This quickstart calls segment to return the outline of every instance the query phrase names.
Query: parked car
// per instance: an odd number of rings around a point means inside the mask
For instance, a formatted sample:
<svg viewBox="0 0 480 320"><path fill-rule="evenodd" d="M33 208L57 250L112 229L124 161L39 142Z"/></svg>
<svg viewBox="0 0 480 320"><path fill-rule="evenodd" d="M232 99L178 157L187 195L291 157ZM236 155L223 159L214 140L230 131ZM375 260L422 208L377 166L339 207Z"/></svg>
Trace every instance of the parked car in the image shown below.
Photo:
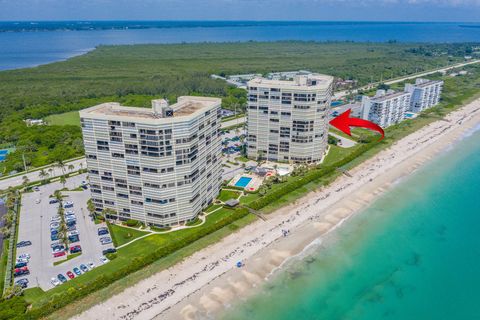
<svg viewBox="0 0 480 320"><path fill-rule="evenodd" d="M17 243L17 248L21 247L25 247L30 245L32 244L31 241L21 241Z"/></svg>
<svg viewBox="0 0 480 320"><path fill-rule="evenodd" d="M76 221L74 220L72 221L66 221L67 228L68 227L70 227L76 225Z"/></svg>
<svg viewBox="0 0 480 320"><path fill-rule="evenodd" d="M100 240L101 244L105 245L106 244L112 243L112 241L110 237L101 237Z"/></svg>
<svg viewBox="0 0 480 320"><path fill-rule="evenodd" d="M69 278L72 279L76 276L70 271L67 271L66 273Z"/></svg>
<svg viewBox="0 0 480 320"><path fill-rule="evenodd" d="M50 225L51 230L54 229L55 229L59 228L60 224L59 222L51 222Z"/></svg>
<svg viewBox="0 0 480 320"><path fill-rule="evenodd" d="M74 273L78 276L82 274L80 269L77 267L76 266L73 270Z"/></svg>
<svg viewBox="0 0 480 320"><path fill-rule="evenodd" d="M28 267L24 266L24 267L14 269L14 277L16 277L29 274L29 271Z"/></svg>
<svg viewBox="0 0 480 320"><path fill-rule="evenodd" d="M91 270L95 268L95 264L92 262L88 263L88 267L90 271Z"/></svg>
<svg viewBox="0 0 480 320"><path fill-rule="evenodd" d="M65 251L65 247L62 245L59 245L52 247L52 253L60 252L61 251Z"/></svg>
<svg viewBox="0 0 480 320"><path fill-rule="evenodd" d="M21 268L27 266L27 262L18 262L15 264L15 268Z"/></svg>
<svg viewBox="0 0 480 320"><path fill-rule="evenodd" d="M57 240L57 241L52 242L51 244L51 248L53 248L57 246L63 246L63 243L62 242Z"/></svg>
<svg viewBox="0 0 480 320"><path fill-rule="evenodd" d="M79 232L77 231L72 231L68 232L69 237L71 235L79 235Z"/></svg>
<svg viewBox="0 0 480 320"><path fill-rule="evenodd" d="M69 236L68 239L71 243L79 242L80 240L78 235L71 235L73 236Z"/></svg>
<svg viewBox="0 0 480 320"><path fill-rule="evenodd" d="M36 199L35 202L37 204L39 204L41 201L41 199Z"/></svg>
<svg viewBox="0 0 480 320"><path fill-rule="evenodd" d="M57 277L60 282L63 283L67 282L67 281L66 277L62 274L58 274Z"/></svg>
<svg viewBox="0 0 480 320"><path fill-rule="evenodd" d="M51 222L55 222L59 223L61 220L61 216L60 218L57 214L57 216L55 216L51 218Z"/></svg>
<svg viewBox="0 0 480 320"><path fill-rule="evenodd" d="M27 288L28 286L28 279L24 278L22 279L20 279L15 282L15 284L19 286L23 289Z"/></svg>
<svg viewBox="0 0 480 320"><path fill-rule="evenodd" d="M37 186L33 187L32 189L37 192L40 191L39 187Z"/></svg>
<svg viewBox="0 0 480 320"><path fill-rule="evenodd" d="M76 213L72 210L67 210L65 213L65 215L73 215Z"/></svg>
<svg viewBox="0 0 480 320"><path fill-rule="evenodd" d="M70 246L70 251L71 255L73 253L81 252L82 250L81 246L80 245L76 245L71 247Z"/></svg>
<svg viewBox="0 0 480 320"><path fill-rule="evenodd" d="M30 258L30 254L26 253L22 254L17 257L20 259L25 259L29 260Z"/></svg>
<svg viewBox="0 0 480 320"><path fill-rule="evenodd" d="M102 228L98 228L98 235L100 236L104 235L109 234L108 228L106 227L100 227Z"/></svg>
<svg viewBox="0 0 480 320"><path fill-rule="evenodd" d="M84 264L82 264L78 267L80 267L81 271L85 273L85 272L89 271L88 267Z"/></svg>
<svg viewBox="0 0 480 320"><path fill-rule="evenodd" d="M63 205L64 210L65 209L74 207L73 206L73 202L69 201L66 201Z"/></svg>
<svg viewBox="0 0 480 320"><path fill-rule="evenodd" d="M118 251L114 248L109 248L107 249L106 249L102 251L103 255L105 255L111 253L115 253Z"/></svg>
<svg viewBox="0 0 480 320"><path fill-rule="evenodd" d="M53 198L49 200L49 204L55 204L59 202L58 199L54 198Z"/></svg>
<svg viewBox="0 0 480 320"><path fill-rule="evenodd" d="M61 251L53 253L53 257L55 258L65 256L66 252L65 254L65 251Z"/></svg>
<svg viewBox="0 0 480 320"><path fill-rule="evenodd" d="M28 263L29 260L26 258L17 258L16 263L20 263L25 262L23 263Z"/></svg>
<svg viewBox="0 0 480 320"><path fill-rule="evenodd" d="M58 236L58 235L56 232L55 234L51 234L51 241L55 241L59 239Z"/></svg>
<svg viewBox="0 0 480 320"><path fill-rule="evenodd" d="M100 260L101 264L106 264L108 261L109 263L109 259L105 258L107 257L102 257L98 260Z"/></svg>
<svg viewBox="0 0 480 320"><path fill-rule="evenodd" d="M67 226L67 231L75 231L77 229L75 224L74 224L70 226Z"/></svg>
<svg viewBox="0 0 480 320"><path fill-rule="evenodd" d="M51 278L51 284L55 287L61 284L61 282L56 278ZM63 275L62 276L63 278Z"/></svg>

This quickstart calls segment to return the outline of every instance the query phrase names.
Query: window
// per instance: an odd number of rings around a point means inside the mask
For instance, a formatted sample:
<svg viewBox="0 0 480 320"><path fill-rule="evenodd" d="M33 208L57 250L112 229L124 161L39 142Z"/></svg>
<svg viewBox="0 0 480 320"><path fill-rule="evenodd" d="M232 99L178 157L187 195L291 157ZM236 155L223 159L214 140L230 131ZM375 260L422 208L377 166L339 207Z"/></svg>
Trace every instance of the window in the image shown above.
<svg viewBox="0 0 480 320"><path fill-rule="evenodd" d="M120 153L112 153L112 157L115 158L124 158L124 154Z"/></svg>

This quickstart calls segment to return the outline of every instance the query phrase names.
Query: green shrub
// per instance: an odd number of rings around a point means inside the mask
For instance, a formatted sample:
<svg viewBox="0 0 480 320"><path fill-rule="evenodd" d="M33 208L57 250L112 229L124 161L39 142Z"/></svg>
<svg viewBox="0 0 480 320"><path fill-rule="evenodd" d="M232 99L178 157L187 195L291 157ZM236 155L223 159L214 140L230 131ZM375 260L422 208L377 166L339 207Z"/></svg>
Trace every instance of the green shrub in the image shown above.
<svg viewBox="0 0 480 320"><path fill-rule="evenodd" d="M25 319L25 313L27 309L28 304L22 296L16 296L7 300L0 300L0 320L18 320Z"/></svg>
<svg viewBox="0 0 480 320"><path fill-rule="evenodd" d="M126 225L130 227L136 227L138 225L138 221L136 220L130 219L126 221L125 224Z"/></svg>

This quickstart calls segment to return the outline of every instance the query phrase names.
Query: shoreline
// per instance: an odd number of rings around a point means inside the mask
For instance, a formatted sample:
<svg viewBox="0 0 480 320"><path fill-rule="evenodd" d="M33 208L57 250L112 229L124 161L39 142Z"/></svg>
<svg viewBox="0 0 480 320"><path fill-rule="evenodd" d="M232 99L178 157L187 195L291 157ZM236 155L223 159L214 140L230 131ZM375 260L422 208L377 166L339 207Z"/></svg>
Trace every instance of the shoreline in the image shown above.
<svg viewBox="0 0 480 320"><path fill-rule="evenodd" d="M74 317L76 319L100 319L104 318L127 319L190 319L217 315L232 301L249 296L287 261L300 253L314 241L318 241L351 217L367 207L380 196L440 152L444 151L467 131L480 123L480 98L465 106L407 136L349 171L352 177L341 176L328 186L311 192L295 202L268 215L266 221L259 220L226 237L217 243L197 252L180 263L143 280L119 294ZM243 261L246 265L239 269L235 265L237 261ZM284 229L290 230L290 234L286 237L281 234Z"/></svg>

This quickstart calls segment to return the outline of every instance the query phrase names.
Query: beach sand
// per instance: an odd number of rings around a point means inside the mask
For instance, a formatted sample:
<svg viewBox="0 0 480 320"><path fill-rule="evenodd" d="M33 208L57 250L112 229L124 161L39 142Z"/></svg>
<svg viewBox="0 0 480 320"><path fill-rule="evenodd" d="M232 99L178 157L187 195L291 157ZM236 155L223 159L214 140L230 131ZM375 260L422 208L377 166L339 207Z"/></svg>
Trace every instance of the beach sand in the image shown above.
<svg viewBox="0 0 480 320"><path fill-rule="evenodd" d="M237 232L198 252L171 268L160 272L146 279L75 317L77 319L194 319L214 316L236 301L254 292L277 270L289 259L300 253L310 244L320 241L326 234L346 221L353 214L362 210L401 179L409 175L430 159L450 146L467 131L480 123L480 98L464 107L406 137L350 171L352 177L342 176L337 179L328 187L313 191L295 202L268 215L266 221L259 220L243 228ZM245 265L240 268L236 268L237 261L242 261ZM283 236L282 230L289 230L288 236Z"/></svg>

